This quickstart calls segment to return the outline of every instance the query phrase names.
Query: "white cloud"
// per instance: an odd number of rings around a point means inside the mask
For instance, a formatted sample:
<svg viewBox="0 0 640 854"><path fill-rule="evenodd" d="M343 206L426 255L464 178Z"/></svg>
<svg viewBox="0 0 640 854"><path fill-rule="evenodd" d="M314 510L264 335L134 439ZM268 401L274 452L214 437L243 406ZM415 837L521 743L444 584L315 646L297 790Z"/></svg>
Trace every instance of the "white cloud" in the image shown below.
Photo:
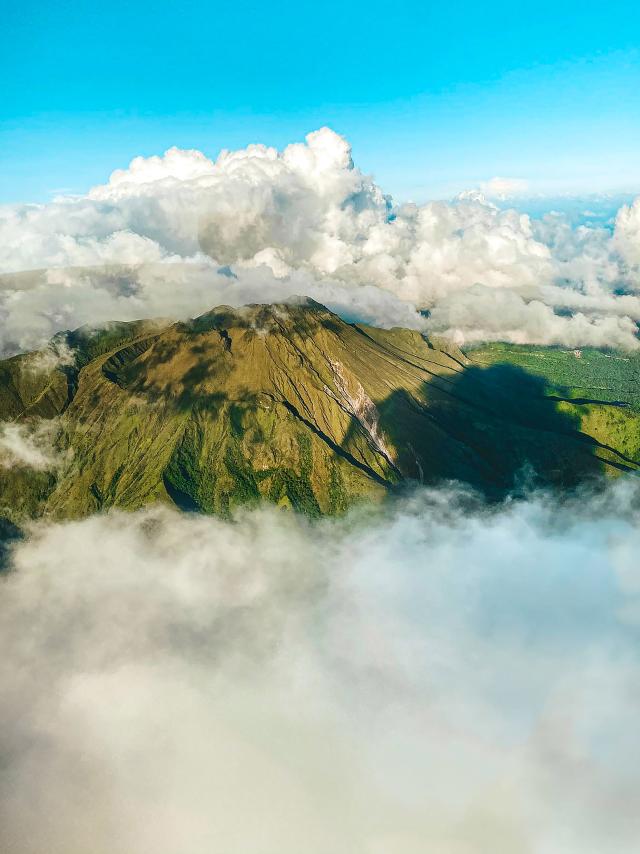
<svg viewBox="0 0 640 854"><path fill-rule="evenodd" d="M196 150L181 150L172 146L162 157L154 156L146 158L140 156L133 159L127 169L118 169L113 172L106 186L94 188L89 194L89 198L102 199L110 199L129 194L136 188L146 184L152 184L162 181L185 181L211 174L214 168L213 163L203 154Z"/></svg>
<svg viewBox="0 0 640 854"><path fill-rule="evenodd" d="M638 827L638 585L631 558L638 553L637 488L627 481L601 496L558 505L540 496L491 511L450 490L422 491L380 515L314 523L273 509L244 514L231 522L157 509L131 515L112 513L65 524L35 524L26 540L14 547L13 572L3 578L0 605L2 703L0 707L0 833L3 849L18 854L107 854L236 852L240 854L325 854L510 853L629 854L636 851Z"/></svg>
<svg viewBox="0 0 640 854"><path fill-rule="evenodd" d="M640 196L632 204L622 206L616 217L614 238L616 247L629 266L634 269L637 276L640 265Z"/></svg>
<svg viewBox="0 0 640 854"><path fill-rule="evenodd" d="M239 306L252 302L284 301L292 295L304 293L351 320L357 319L377 325L426 329L426 321L411 303L405 302L391 292L371 285L354 287L332 278L319 279L305 271L294 271L279 279L265 266L241 268L233 275L210 264L169 264L149 264L134 268L53 269L22 276L0 276L0 295L0 324L3 334L0 338L0 355L7 355L43 346L58 330L72 329L85 324L97 326L111 320L131 320L157 317L179 319L196 316L219 304Z"/></svg>
<svg viewBox="0 0 640 854"><path fill-rule="evenodd" d="M353 304L370 301L372 288L395 297L388 305L437 310L458 300L465 311L477 303L468 293L478 285L514 294L527 305L536 300L552 311L586 295L591 300L580 307L584 320L554 315L549 341L570 344L582 329L586 337L580 342L635 347L635 315L626 313L624 299L640 291L640 221L638 203L620 209L613 232L606 227L571 227L567 218L551 214L537 220L514 210L501 210L477 193L464 194L453 202L395 206L373 180L354 166L348 142L325 127L281 151L255 144L239 151L222 151L215 163L200 152L171 149L161 157L135 158L127 169L116 170L106 184L95 187L84 197L58 200L46 205L11 206L0 209L0 271L13 272L38 268L165 265L167 279L178 278L182 284L174 295L176 317L215 304L216 278L206 303L201 303L203 265L230 265L241 283L247 270L260 269L266 293L278 288L277 279L290 294L290 281L302 274L314 289L351 289ZM91 321L101 321L155 313L165 297L136 289L135 283L105 299L103 272L83 272L84 286L62 288L45 300L56 330L68 318L88 315L91 294L95 300ZM31 300L5 277L0 288L0 327L5 353L16 341L42 343L11 325L16 302ZM502 197L520 188L519 179L493 178L484 190ZM505 321L503 332L496 318L486 336L513 339L512 317ZM530 341L527 320L538 312L536 305L522 313L523 324L516 335ZM485 338L482 317L476 318L472 339ZM171 268L178 262L194 264L193 276ZM562 291L569 295L556 304L553 299Z"/></svg>
<svg viewBox="0 0 640 854"><path fill-rule="evenodd" d="M54 419L32 421L28 423L0 423L0 468L25 467L43 471L55 468L60 464L60 456L54 445L58 429L58 422Z"/></svg>
<svg viewBox="0 0 640 854"><path fill-rule="evenodd" d="M495 198L503 200L513 196L519 196L525 194L529 188L529 181L519 178L512 178L495 176L489 180L480 183L480 189L483 194L490 198Z"/></svg>
<svg viewBox="0 0 640 854"><path fill-rule="evenodd" d="M635 318L639 317L638 297L628 297L621 316L615 311L599 314L577 310L569 317L557 316L551 306L538 299L526 300L516 292L507 288L494 289L478 285L443 299L434 308L426 325L426 331L453 339L459 346L485 341L506 341L517 344L533 343L550 345L557 344L569 347L591 346L596 347L606 346L632 350L637 347ZM593 300L578 294L573 301L573 307L593 308Z"/></svg>

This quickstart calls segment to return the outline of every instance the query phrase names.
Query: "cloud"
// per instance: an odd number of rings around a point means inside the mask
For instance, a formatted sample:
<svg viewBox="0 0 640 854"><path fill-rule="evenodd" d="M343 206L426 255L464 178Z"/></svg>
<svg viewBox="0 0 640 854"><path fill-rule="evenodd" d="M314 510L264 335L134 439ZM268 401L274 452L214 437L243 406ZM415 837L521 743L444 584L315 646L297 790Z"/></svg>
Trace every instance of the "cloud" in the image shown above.
<svg viewBox="0 0 640 854"><path fill-rule="evenodd" d="M63 368L75 365L76 353L65 340L57 339L49 342L43 350L35 351L22 359L21 366L21 370L34 374L49 373L57 368Z"/></svg>
<svg viewBox="0 0 640 854"><path fill-rule="evenodd" d="M0 619L2 702L0 709L0 836L3 850L18 854L189 852L382 854L556 852L570 854L632 853L638 845L638 783L639 587L632 557L638 553L637 485L623 481L606 493L558 505L543 496L491 510L456 490L424 490L376 515L315 522L271 509L248 512L229 522L157 508L136 514L111 513L64 524L38 523L13 550L13 571L2 580Z"/></svg>
<svg viewBox="0 0 640 854"><path fill-rule="evenodd" d="M60 456L55 447L55 441L58 431L58 422L54 419L42 420L38 419L28 423L0 423L0 467L5 468L24 467L44 471L56 468L60 463Z"/></svg>
<svg viewBox="0 0 640 854"><path fill-rule="evenodd" d="M257 144L238 151L222 151L214 162L198 151L171 148L162 157L138 158L82 197L59 199L47 205L6 206L0 209L0 271L15 273L39 268L51 271L50 290L43 302L55 328L80 315L96 322L157 313L167 296L137 287L138 271L163 265L167 281L179 280L172 302L176 318L215 304L218 267L231 269L241 290L247 274L250 290L257 280L249 272L259 269L265 295L279 288L290 294L299 275L320 292L350 291L349 304L370 306L374 289L382 293L374 301L391 309L380 321L389 325L399 315L460 303L462 312L479 303L468 293L479 285L515 295L526 304L540 302L554 314L553 332L545 341L571 345L582 329L585 337L577 343L637 348L636 316L626 313L624 298L640 292L640 220L637 203L621 208L612 228L600 225L574 225L563 215L547 214L537 219L512 209L500 209L479 192L465 193L451 202L395 205L372 178L354 166L348 141L326 127L281 150ZM5 353L18 342L42 343L42 338L20 330L16 317L31 311L31 299L13 276L4 277L0 291L0 327ZM480 315L470 336L467 327L456 328L456 336L468 340L515 336L509 317L501 331L498 317L487 330ZM494 178L486 184L485 193L505 196L521 187L518 179ZM121 276L119 287L104 295L105 267L136 268ZM572 298L589 297L575 323L566 311ZM526 320L540 311L535 305L523 314L519 337L531 341ZM202 268L211 269L209 297L202 288ZM85 267L80 288L77 274L58 271ZM567 294L559 306L553 301L561 291ZM48 323L39 314L43 335Z"/></svg>
<svg viewBox="0 0 640 854"><path fill-rule="evenodd" d="M496 176L480 184L480 191L489 198L495 198L503 200L513 196L520 196L526 193L529 188L529 181L519 178L512 178Z"/></svg>
<svg viewBox="0 0 640 854"><path fill-rule="evenodd" d="M238 307L247 303L285 301L293 294L303 294L313 298L350 320L359 320L383 327L400 326L422 330L426 328L426 320L415 307L389 291L370 285L354 287L331 278L319 279L305 271L294 271L282 278L276 278L266 266L241 268L235 272L206 263L171 263L126 267L53 269L0 277L0 326L4 333L0 340L0 355L8 355L43 346L56 332L84 325L99 326L112 320L130 320L150 318L186 319L203 313L216 305L223 304Z"/></svg>
<svg viewBox="0 0 640 854"><path fill-rule="evenodd" d="M616 246L621 255L637 276L640 265L640 196L631 205L622 205L616 217L614 238Z"/></svg>
<svg viewBox="0 0 640 854"><path fill-rule="evenodd" d="M509 289L493 289L477 284L461 293L441 300L433 310L425 327L427 332L450 338L460 346L486 341L505 341L517 344L563 345L570 347L592 346L597 347L606 346L624 349L633 349L637 347L635 319L638 315L638 297L628 297L624 306L617 307L621 314L615 311L602 315L592 312L595 299L576 295L568 296L574 309L582 308L587 310L575 310L570 317L559 316L551 306L538 299L525 300L521 295ZM563 295L558 301L561 305L568 298Z"/></svg>

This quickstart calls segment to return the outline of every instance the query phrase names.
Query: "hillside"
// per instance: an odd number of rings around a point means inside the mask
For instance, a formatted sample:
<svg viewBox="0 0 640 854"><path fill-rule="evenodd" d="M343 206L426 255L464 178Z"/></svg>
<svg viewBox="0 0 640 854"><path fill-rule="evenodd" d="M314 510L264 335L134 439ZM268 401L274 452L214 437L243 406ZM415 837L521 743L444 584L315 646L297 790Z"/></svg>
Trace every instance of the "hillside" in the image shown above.
<svg viewBox="0 0 640 854"><path fill-rule="evenodd" d="M475 348L467 354L474 364L486 369L506 363L544 381L546 398L557 401L558 411L578 419L581 431L614 448L622 455L634 461L640 460L640 355L627 352L605 352L589 348L575 350L527 345L491 344Z"/></svg>
<svg viewBox="0 0 640 854"><path fill-rule="evenodd" d="M444 343L426 341L418 332L402 329L383 330L346 322L312 300L300 298L285 304L220 307L185 324L156 321L112 324L104 330L82 329L55 337L53 350L73 354L56 362L51 353L22 355L0 362L0 419L30 425L51 421L59 464L45 472L17 465L0 469L0 516L18 523L26 516L78 517L111 506L134 509L156 501L170 502L183 509L225 514L240 505L265 500L313 515L339 513L361 500L377 500L406 483L460 480L497 499L527 481L567 488L599 474L613 475L638 469L640 441L636 358L612 363L607 386L596 395L600 353L581 358L569 353L492 345L464 353Z"/></svg>

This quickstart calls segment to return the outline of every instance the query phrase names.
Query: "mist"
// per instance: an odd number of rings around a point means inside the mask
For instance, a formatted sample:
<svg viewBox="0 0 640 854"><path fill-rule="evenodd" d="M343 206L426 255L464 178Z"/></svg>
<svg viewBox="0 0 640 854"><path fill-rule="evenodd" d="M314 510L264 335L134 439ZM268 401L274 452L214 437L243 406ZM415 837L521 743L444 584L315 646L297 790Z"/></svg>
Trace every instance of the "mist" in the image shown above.
<svg viewBox="0 0 640 854"><path fill-rule="evenodd" d="M9 570L0 579L0 679L0 849L9 854L201 854L416 854L421 851L442 854L631 854L640 838L640 651L639 488L635 478L601 492L562 499L541 493L494 508L454 486L419 490L380 509L356 510L344 518L311 521L270 507L244 512L227 521L158 507L132 514L113 512L67 523L36 522L11 549Z"/></svg>

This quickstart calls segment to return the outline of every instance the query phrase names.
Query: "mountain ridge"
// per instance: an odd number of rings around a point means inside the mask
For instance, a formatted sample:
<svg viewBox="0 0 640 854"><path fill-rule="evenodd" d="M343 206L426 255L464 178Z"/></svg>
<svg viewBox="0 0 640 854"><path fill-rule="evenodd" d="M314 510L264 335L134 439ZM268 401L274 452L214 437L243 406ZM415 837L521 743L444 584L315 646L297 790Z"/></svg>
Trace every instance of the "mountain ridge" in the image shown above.
<svg viewBox="0 0 640 854"><path fill-rule="evenodd" d="M111 324L98 332L85 328L57 335L46 354L25 354L0 362L0 419L28 425L42 419L57 424L56 449L65 461L52 471L32 471L20 466L0 469L0 515L14 522L32 516L74 518L114 506L134 510L159 500L189 510L227 515L236 507L266 501L313 515L338 514L363 501L378 501L406 484L459 480L495 499L517 490L524 480L568 489L597 476L638 470L636 405L618 400L626 408L613 419L624 426L624 443L598 425L616 403L554 395L562 386L486 350L467 354L444 341L430 341L416 331L398 328L388 330L346 321L308 297L293 297L285 303L217 307L188 322L142 321Z"/></svg>

